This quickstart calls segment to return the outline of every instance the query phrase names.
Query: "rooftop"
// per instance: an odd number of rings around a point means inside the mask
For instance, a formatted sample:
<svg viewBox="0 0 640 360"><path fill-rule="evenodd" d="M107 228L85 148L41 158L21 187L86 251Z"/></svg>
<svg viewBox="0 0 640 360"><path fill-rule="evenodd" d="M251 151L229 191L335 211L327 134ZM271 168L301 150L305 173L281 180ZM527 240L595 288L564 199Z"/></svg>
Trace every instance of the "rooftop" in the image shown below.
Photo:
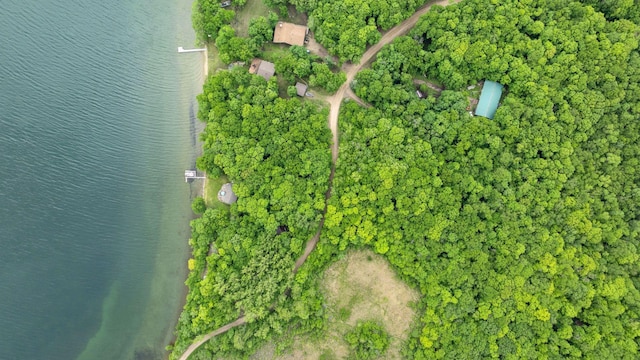
<svg viewBox="0 0 640 360"><path fill-rule="evenodd" d="M476 108L475 114L481 116L491 119L495 116L503 90L503 85L493 81L487 80L484 83L477 107Z"/></svg>
<svg viewBox="0 0 640 360"><path fill-rule="evenodd" d="M226 204L232 204L236 202L237 201L237 197L235 193L233 192L232 187L232 183L227 183L223 185L218 193L218 200Z"/></svg>
<svg viewBox="0 0 640 360"><path fill-rule="evenodd" d="M298 82L297 82L295 86L296 86L297 95L303 97L305 96L308 86L305 84Z"/></svg>
<svg viewBox="0 0 640 360"><path fill-rule="evenodd" d="M258 59L254 59L250 65L249 72L252 74L260 75L268 81L275 73L275 67L273 63L264 60Z"/></svg>
<svg viewBox="0 0 640 360"><path fill-rule="evenodd" d="M285 43L291 45L296 45L303 46L308 29L306 26L283 22L279 22L276 26L274 32L274 36L273 43Z"/></svg>

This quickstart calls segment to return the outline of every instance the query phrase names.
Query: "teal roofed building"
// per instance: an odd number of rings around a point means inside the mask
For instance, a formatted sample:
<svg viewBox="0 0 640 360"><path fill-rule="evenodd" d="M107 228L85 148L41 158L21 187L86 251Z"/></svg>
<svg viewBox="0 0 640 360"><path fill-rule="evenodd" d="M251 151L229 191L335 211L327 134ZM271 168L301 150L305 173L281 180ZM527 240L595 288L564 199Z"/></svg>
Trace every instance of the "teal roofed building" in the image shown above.
<svg viewBox="0 0 640 360"><path fill-rule="evenodd" d="M491 119L494 117L499 104L503 89L503 85L493 81L486 80L482 89L478 104L475 111L475 115L482 116Z"/></svg>

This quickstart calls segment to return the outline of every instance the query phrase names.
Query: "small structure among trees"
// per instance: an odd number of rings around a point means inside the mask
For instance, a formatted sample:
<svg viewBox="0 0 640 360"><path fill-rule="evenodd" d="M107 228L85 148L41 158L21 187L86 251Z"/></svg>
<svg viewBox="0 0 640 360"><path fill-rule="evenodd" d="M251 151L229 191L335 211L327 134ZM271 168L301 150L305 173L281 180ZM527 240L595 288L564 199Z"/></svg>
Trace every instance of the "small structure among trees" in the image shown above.
<svg viewBox="0 0 640 360"><path fill-rule="evenodd" d="M237 195L233 192L232 187L232 183L227 183L223 185L218 193L218 200L222 202L223 203L230 205L236 202L237 200Z"/></svg>
<svg viewBox="0 0 640 360"><path fill-rule="evenodd" d="M299 82L297 82L295 86L296 88L296 92L298 96L303 97L305 96L307 91L308 87L306 84Z"/></svg>
<svg viewBox="0 0 640 360"><path fill-rule="evenodd" d="M258 75L264 77L268 81L275 73L275 64L261 59L254 59L251 64L249 69L249 73Z"/></svg>
<svg viewBox="0 0 640 360"><path fill-rule="evenodd" d="M278 22L275 28L273 42L276 43L283 43L287 44L292 45L304 46L305 40L308 33L308 27L301 25L283 22Z"/></svg>
<svg viewBox="0 0 640 360"><path fill-rule="evenodd" d="M476 108L475 114L481 116L491 119L494 117L497 110L502 93L503 85L493 81L487 80L484 83L478 104Z"/></svg>

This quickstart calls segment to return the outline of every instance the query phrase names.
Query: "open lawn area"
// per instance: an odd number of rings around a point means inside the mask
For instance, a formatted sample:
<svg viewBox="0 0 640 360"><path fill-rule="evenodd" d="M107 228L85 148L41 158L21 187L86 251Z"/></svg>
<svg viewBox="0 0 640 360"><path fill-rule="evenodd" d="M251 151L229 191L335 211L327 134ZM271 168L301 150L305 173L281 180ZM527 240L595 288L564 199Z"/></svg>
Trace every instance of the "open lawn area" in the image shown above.
<svg viewBox="0 0 640 360"><path fill-rule="evenodd" d="M217 195L218 191L220 190L221 186L229 181L227 177L224 175L217 178L207 178L205 188L205 202L208 208L222 208L227 206L218 200Z"/></svg>
<svg viewBox="0 0 640 360"><path fill-rule="evenodd" d="M209 75L213 74L216 70L221 69L226 69L227 67L220 59L218 50L212 43L208 47L207 45L208 53L208 63Z"/></svg>
<svg viewBox="0 0 640 360"><path fill-rule="evenodd" d="M385 259L369 250L360 250L352 252L326 270L321 281L321 288L325 297L327 316L327 327L325 332L317 337L299 336L294 339L292 345L282 354L277 354L275 343L268 344L250 358L254 360L270 359L289 360L307 359L312 360L349 359L349 347L343 336L354 327L358 321L374 320L380 323L391 338L389 349L381 358L386 359L401 359L400 351L402 343L407 339L415 314L410 304L418 300L418 293L400 280Z"/></svg>
<svg viewBox="0 0 640 360"><path fill-rule="evenodd" d="M240 9L236 11L236 16L231 25L236 31L236 35L243 37L248 37L248 30L250 19L260 16L268 17L268 15L272 10L267 7L262 0L248 0L244 6Z"/></svg>

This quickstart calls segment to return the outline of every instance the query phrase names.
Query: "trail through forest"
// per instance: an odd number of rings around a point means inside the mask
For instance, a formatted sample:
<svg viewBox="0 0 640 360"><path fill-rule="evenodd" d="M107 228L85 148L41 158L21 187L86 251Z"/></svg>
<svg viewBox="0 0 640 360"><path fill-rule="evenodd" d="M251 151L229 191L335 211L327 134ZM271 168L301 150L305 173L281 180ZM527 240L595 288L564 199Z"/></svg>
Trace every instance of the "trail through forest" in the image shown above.
<svg viewBox="0 0 640 360"><path fill-rule="evenodd" d="M304 253L298 258L293 269L294 273L302 266L308 257L315 248L319 240L324 222L327 209L328 200L331 195L332 182L334 177L338 155L339 134L338 133L338 118L340 107L348 89L350 89L350 84L361 69L380 51L382 47L390 43L399 36L403 36L412 28L413 28L421 16L425 14L435 5L446 6L460 2L462 0L441 0L426 5L417 10L413 15L398 25L392 28L383 35L380 41L368 49L363 55L358 64L344 64L342 69L346 74L346 81L333 96L326 98L326 101L330 104L329 127L333 135L332 154L332 165L326 195L324 212L317 233L307 242ZM243 315L236 320L217 329L205 335L199 340L190 345L180 358L180 360L187 360L190 355L199 347L210 339L231 329L246 323Z"/></svg>
<svg viewBox="0 0 640 360"><path fill-rule="evenodd" d="M332 157L333 162L332 173L333 173L338 155L338 145L339 141L338 126L338 117L341 104L347 90L358 72L380 51L382 47L390 43L399 36L405 35L412 28L413 28L421 16L425 14L435 5L446 6L460 2L462 0L441 0L424 6L418 10L410 17L398 25L389 30L382 36L381 40L366 51L358 64L345 64L342 69L346 74L346 81L333 96L327 99L330 105L330 111L329 126L333 134Z"/></svg>

